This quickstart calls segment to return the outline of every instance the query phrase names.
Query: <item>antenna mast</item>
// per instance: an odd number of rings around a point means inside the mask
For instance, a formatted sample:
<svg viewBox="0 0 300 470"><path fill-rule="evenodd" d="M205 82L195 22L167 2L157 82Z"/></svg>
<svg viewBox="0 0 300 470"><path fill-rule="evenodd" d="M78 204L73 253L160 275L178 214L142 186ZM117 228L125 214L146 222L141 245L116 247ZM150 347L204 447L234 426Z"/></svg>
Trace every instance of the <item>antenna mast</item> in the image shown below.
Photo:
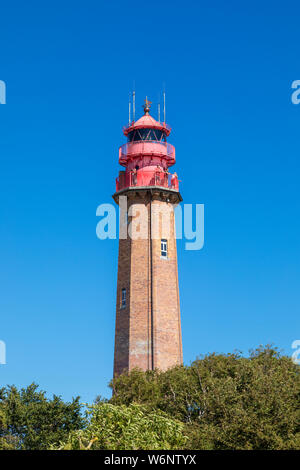
<svg viewBox="0 0 300 470"><path fill-rule="evenodd" d="M129 93L129 126L131 122L131 93Z"/></svg>
<svg viewBox="0 0 300 470"><path fill-rule="evenodd" d="M135 120L135 88L133 91L133 123Z"/></svg>
<svg viewBox="0 0 300 470"><path fill-rule="evenodd" d="M164 119L164 123L166 123L166 94L164 89L163 94L163 106L164 110L163 108Z"/></svg>

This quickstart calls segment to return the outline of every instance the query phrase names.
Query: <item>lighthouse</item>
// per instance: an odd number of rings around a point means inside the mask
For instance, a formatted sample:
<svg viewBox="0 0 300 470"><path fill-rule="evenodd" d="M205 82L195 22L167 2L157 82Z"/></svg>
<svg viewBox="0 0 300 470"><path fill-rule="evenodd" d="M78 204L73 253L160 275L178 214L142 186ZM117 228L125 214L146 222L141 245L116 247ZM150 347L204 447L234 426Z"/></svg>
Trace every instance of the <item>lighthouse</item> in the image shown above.
<svg viewBox="0 0 300 470"><path fill-rule="evenodd" d="M130 121L123 131L128 141L119 148L119 164L124 167L116 180L116 191L112 197L119 206L126 204L127 214L119 241L114 363L114 377L135 367L144 370L164 370L182 363L182 345L179 294L177 256L174 209L181 201L177 173L172 174L169 169L175 162L175 147L168 142L171 129L166 123L155 120L150 114L151 102L146 98L144 107L144 115L136 121Z"/></svg>

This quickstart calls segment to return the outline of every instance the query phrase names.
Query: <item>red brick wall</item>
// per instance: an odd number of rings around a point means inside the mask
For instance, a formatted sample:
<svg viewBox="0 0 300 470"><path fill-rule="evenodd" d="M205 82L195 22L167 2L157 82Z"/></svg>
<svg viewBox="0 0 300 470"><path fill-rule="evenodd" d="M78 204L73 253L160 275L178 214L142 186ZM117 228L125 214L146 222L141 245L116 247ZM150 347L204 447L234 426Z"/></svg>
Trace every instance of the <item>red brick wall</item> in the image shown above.
<svg viewBox="0 0 300 470"><path fill-rule="evenodd" d="M114 374L119 374L125 369L130 369L138 367L144 370L155 368L164 370L174 365L182 362L182 351L179 298L176 243L175 234L173 204L178 202L176 195L172 195L171 202L167 202L171 195L166 191L152 193L148 190L143 191L127 191L128 205L133 210L138 210L138 205L142 203L144 211L144 222L148 235L148 239L135 239L119 240L118 284L117 289L115 349ZM159 211L164 215L161 225L156 233L159 239L150 239L151 228L153 234ZM161 238L168 238L168 259L161 259ZM127 296L125 308L120 308L122 288L126 288ZM164 233L169 214L171 214L171 224L168 236ZM132 217L127 220L132 224Z"/></svg>

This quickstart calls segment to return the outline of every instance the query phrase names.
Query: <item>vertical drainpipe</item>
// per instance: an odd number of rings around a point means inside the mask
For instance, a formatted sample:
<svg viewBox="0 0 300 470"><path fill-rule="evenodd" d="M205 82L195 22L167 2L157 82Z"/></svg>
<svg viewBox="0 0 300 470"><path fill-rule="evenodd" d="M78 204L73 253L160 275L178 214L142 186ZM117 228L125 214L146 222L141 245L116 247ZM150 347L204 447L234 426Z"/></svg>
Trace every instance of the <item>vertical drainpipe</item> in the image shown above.
<svg viewBox="0 0 300 470"><path fill-rule="evenodd" d="M153 315L153 259L152 238L152 190L150 190L150 275L151 305L151 369L154 370L154 334Z"/></svg>

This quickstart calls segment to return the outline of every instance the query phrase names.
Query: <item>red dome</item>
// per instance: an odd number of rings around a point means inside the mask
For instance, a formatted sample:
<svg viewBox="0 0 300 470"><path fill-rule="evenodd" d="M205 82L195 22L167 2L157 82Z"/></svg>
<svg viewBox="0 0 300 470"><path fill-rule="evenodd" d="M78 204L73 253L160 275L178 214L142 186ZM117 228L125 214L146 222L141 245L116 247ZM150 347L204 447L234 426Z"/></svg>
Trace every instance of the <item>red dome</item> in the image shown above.
<svg viewBox="0 0 300 470"><path fill-rule="evenodd" d="M127 136L129 132L133 131L133 130L145 128L154 129L158 129L162 131L168 136L171 132L171 128L164 123L161 123L157 121L151 116L148 114L144 114L138 121L134 122L132 122L129 126L124 128L123 133Z"/></svg>

